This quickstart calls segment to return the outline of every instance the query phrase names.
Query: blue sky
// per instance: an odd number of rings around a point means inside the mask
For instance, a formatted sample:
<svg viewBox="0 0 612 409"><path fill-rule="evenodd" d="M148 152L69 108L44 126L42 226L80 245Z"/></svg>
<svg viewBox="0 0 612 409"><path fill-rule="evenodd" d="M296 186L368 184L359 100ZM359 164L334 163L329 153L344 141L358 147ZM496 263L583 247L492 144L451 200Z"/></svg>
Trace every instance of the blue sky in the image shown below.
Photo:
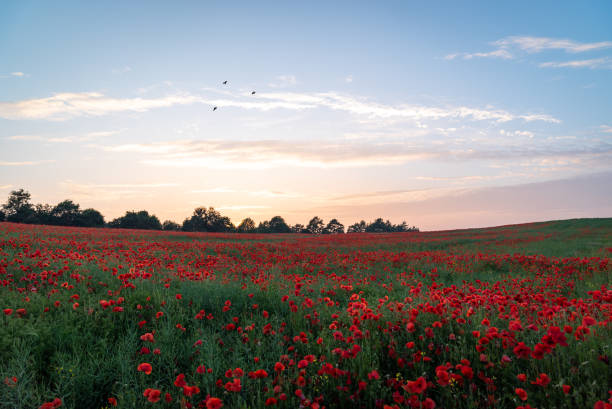
<svg viewBox="0 0 612 409"><path fill-rule="evenodd" d="M438 2L435 6L418 2L232 2L185 2L178 7L166 2L97 3L8 1L0 4L0 194L22 186L33 194L34 201L52 203L71 197L83 206L98 208L110 219L128 210L148 209L164 219L183 220L197 205L215 206L237 223L248 215L259 221L281 213L290 223L305 222L312 216L336 217L346 224L379 216L432 229L476 226L558 218L612 215L612 122L612 5L608 2L514 2L503 5L487 2ZM502 192L514 192L502 209L482 198ZM577 200L571 186L589 187L593 201ZM547 190L564 204L546 202ZM559 182L567 186L565 199L559 197ZM457 197L472 210L457 210ZM531 200L538 205L529 211L522 205Z"/></svg>

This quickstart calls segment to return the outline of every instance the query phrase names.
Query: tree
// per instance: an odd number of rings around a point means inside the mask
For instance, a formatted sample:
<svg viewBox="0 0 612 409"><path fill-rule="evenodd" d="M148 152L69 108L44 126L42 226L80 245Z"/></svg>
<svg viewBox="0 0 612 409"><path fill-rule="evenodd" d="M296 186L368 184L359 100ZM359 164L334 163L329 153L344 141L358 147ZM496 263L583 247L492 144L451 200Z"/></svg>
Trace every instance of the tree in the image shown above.
<svg viewBox="0 0 612 409"><path fill-rule="evenodd" d="M184 221L182 228L185 231L210 232L227 232L235 230L235 226L231 222L229 218L222 215L212 207L207 209L204 207L199 207L194 210L193 215Z"/></svg>
<svg viewBox="0 0 612 409"><path fill-rule="evenodd" d="M250 233L255 232L256 228L255 223L252 219L247 217L243 220L242 221L237 228L238 233Z"/></svg>
<svg viewBox="0 0 612 409"><path fill-rule="evenodd" d="M323 232L324 224L323 220L317 216L314 216L309 222L306 228L307 231L312 234L320 234Z"/></svg>
<svg viewBox="0 0 612 409"><path fill-rule="evenodd" d="M363 220L362 220L358 223L356 223L348 227L347 233L361 233L366 231L367 223Z"/></svg>
<svg viewBox="0 0 612 409"><path fill-rule="evenodd" d="M52 213L53 209L52 205L46 204L36 204L34 207L35 216L37 223L44 224L56 224Z"/></svg>
<svg viewBox="0 0 612 409"><path fill-rule="evenodd" d="M305 229L304 225L298 223L292 226L291 227L291 231L294 233L307 233L306 229Z"/></svg>
<svg viewBox="0 0 612 409"><path fill-rule="evenodd" d="M173 221L167 220L165 221L164 221L162 225L162 229L165 231L177 231L181 230L181 226L177 223Z"/></svg>
<svg viewBox="0 0 612 409"><path fill-rule="evenodd" d="M270 228L270 232L275 233L291 233L291 231L290 227L289 227L281 216L275 216L270 220L269 224Z"/></svg>
<svg viewBox="0 0 612 409"><path fill-rule="evenodd" d="M343 234L344 232L344 225L340 223L337 219L333 218L335 219L330 220L326 227L323 230L323 234Z"/></svg>
<svg viewBox="0 0 612 409"><path fill-rule="evenodd" d="M0 211L0 222L4 221L5 219L5 214L1 209Z"/></svg>
<svg viewBox="0 0 612 409"><path fill-rule="evenodd" d="M79 215L77 219L77 225L84 227L104 227L105 221L103 215L98 211L92 208L89 208L82 211Z"/></svg>
<svg viewBox="0 0 612 409"><path fill-rule="evenodd" d="M53 224L56 224L66 226L73 226L77 225L77 222L80 215L80 206L72 201L67 199L59 203L52 209L51 214L53 220Z"/></svg>
<svg viewBox="0 0 612 409"><path fill-rule="evenodd" d="M391 225L389 221L387 219L386 223L382 218L377 218L376 220L368 225L365 230L367 232L390 232L391 230Z"/></svg>
<svg viewBox="0 0 612 409"><path fill-rule="evenodd" d="M270 225L270 221L262 221L264 222L260 222L256 230L258 234L259 233L271 233Z"/></svg>
<svg viewBox="0 0 612 409"><path fill-rule="evenodd" d="M160 221L155 215L149 215L147 211L143 210L138 212L132 211L127 211L123 217L117 218L110 222L109 227L140 229L161 230L162 228Z"/></svg>
<svg viewBox="0 0 612 409"><path fill-rule="evenodd" d="M36 219L34 209L30 202L31 194L23 189L19 189L10 193L7 203L2 206L2 208L5 214L7 221L13 222L30 223L35 223Z"/></svg>

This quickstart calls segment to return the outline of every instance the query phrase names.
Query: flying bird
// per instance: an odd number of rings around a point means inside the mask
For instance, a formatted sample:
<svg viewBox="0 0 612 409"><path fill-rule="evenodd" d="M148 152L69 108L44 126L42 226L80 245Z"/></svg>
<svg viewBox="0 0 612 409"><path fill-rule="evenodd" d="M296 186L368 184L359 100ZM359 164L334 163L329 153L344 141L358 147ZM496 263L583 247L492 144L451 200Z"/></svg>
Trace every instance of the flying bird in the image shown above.
<svg viewBox="0 0 612 409"><path fill-rule="evenodd" d="M252 95L256 94L256 91L252 91L251 94Z"/></svg>
<svg viewBox="0 0 612 409"><path fill-rule="evenodd" d="M213 106L213 111L217 110L218 108L216 105L214 108Z"/></svg>
<svg viewBox="0 0 612 409"><path fill-rule="evenodd" d="M225 85L226 85L228 81L226 80L221 83Z"/></svg>

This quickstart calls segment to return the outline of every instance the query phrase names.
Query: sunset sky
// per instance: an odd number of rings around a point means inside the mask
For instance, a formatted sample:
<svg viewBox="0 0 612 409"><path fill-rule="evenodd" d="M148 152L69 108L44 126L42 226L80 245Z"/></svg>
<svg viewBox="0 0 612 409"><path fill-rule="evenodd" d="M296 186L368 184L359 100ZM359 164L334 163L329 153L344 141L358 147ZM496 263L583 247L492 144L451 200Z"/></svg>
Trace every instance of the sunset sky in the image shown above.
<svg viewBox="0 0 612 409"><path fill-rule="evenodd" d="M347 224L381 217L429 230L486 226L552 219L612 216L612 2L469 2L469 7L459 2L302 2L180 2L56 2L10 1L0 2L0 203L13 189L24 188L32 193L33 202L54 204L66 198L101 211L109 221L129 210L146 209L161 218L181 222L198 206L213 206L236 224L249 215L258 222L280 214L289 223L306 223L315 215Z"/></svg>

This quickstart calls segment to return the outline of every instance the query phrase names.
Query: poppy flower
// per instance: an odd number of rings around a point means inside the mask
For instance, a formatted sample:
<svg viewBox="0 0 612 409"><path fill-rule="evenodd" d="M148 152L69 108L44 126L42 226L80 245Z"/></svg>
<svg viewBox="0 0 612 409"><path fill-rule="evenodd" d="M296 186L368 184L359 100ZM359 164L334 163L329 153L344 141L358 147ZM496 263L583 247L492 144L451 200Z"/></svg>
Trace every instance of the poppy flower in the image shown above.
<svg viewBox="0 0 612 409"><path fill-rule="evenodd" d="M141 372L146 372L144 373L148 375L151 374L152 370L152 365L148 363L142 363L138 365L137 370Z"/></svg>
<svg viewBox="0 0 612 409"><path fill-rule="evenodd" d="M520 388L516 388L515 391L516 395L523 401L527 400L528 397L526 392L524 389Z"/></svg>
<svg viewBox="0 0 612 409"><path fill-rule="evenodd" d="M223 405L222 400L218 398L214 397L210 397L206 402L206 408L209 409L218 409L222 407Z"/></svg>
<svg viewBox="0 0 612 409"><path fill-rule="evenodd" d="M146 397L149 402L154 403L158 402L160 400L161 392L160 390L149 388L148 388L143 392L143 396Z"/></svg>

